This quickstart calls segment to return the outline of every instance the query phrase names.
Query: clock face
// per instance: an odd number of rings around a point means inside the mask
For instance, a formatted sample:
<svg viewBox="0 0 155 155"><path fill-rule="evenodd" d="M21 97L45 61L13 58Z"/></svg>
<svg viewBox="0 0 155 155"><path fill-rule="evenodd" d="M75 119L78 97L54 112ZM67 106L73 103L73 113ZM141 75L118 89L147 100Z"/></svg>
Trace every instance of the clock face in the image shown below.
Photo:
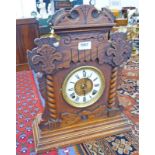
<svg viewBox="0 0 155 155"><path fill-rule="evenodd" d="M81 108L89 106L93 104L102 96L105 86L105 80L102 72L98 69L94 67L90 66L83 66L75 69L69 73L64 81L62 88L62 93L64 98L67 103L75 107L77 107Z"/></svg>

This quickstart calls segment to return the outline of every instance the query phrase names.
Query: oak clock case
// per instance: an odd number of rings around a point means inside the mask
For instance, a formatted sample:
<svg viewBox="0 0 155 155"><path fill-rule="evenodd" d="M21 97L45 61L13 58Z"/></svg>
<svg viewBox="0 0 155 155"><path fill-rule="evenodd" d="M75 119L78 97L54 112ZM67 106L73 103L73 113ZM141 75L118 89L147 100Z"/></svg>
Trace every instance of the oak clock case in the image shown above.
<svg viewBox="0 0 155 155"><path fill-rule="evenodd" d="M36 152L39 153L49 150L79 143L91 139L99 138L131 130L131 129L128 119L122 114L117 95L117 87L120 74L120 66L130 58L131 52L132 50L130 42L126 40L126 34L122 33L112 33L110 32L115 23L115 19L113 15L109 10L105 8L100 11L91 5L81 5L69 11L65 10L60 10L55 13L51 21L55 34L61 39L47 37L45 38L36 38L34 41L37 47L28 52L28 58L31 69L37 74L39 85L39 90L45 101L44 111L36 117L32 125Z"/></svg>

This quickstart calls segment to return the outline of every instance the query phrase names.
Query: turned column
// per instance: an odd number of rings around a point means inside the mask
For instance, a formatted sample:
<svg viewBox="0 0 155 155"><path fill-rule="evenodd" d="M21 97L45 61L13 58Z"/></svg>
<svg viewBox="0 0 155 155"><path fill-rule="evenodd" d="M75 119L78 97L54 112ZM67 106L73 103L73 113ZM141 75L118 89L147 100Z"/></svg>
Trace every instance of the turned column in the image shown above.
<svg viewBox="0 0 155 155"><path fill-rule="evenodd" d="M49 114L51 119L56 120L57 119L56 104L55 96L54 91L54 81L52 76L51 75L47 75L46 80L46 87L47 93L46 104L49 108L48 109L50 113L51 114Z"/></svg>
<svg viewBox="0 0 155 155"><path fill-rule="evenodd" d="M113 106L114 108L114 106L116 103L117 88L117 81L118 67L114 67L112 70L111 80L110 83L110 87L108 101L108 107L110 110Z"/></svg>

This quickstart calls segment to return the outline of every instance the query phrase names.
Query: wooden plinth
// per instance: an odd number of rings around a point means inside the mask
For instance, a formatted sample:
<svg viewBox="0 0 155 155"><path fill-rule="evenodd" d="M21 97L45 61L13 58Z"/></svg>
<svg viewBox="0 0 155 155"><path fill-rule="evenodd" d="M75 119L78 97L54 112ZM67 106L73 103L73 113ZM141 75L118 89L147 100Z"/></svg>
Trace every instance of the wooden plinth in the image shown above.
<svg viewBox="0 0 155 155"><path fill-rule="evenodd" d="M67 127L62 128L51 131L41 131L38 126L38 123L42 115L38 115L34 121L33 124L33 130L35 145L36 152L39 153L49 150L67 146L80 143L92 139L104 137L124 132L131 130L128 119L123 115L119 115L102 119L98 119L94 121L81 123Z"/></svg>

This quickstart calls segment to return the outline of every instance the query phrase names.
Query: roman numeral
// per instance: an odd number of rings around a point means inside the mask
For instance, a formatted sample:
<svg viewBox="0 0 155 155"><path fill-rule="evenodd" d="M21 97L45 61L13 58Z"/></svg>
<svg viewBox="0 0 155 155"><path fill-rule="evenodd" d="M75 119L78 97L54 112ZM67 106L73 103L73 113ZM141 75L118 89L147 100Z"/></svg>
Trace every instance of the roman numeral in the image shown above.
<svg viewBox="0 0 155 155"><path fill-rule="evenodd" d="M70 83L75 84L74 82L70 82Z"/></svg>
<svg viewBox="0 0 155 155"><path fill-rule="evenodd" d="M75 94L73 93L69 95L72 96L70 97L74 99L75 98Z"/></svg>
<svg viewBox="0 0 155 155"><path fill-rule="evenodd" d="M95 81L99 78L97 76L93 81Z"/></svg>
<svg viewBox="0 0 155 155"><path fill-rule="evenodd" d="M79 80L80 79L79 75L75 75L75 77Z"/></svg>
<svg viewBox="0 0 155 155"><path fill-rule="evenodd" d="M94 87L98 87L99 85L100 84L95 84Z"/></svg>
<svg viewBox="0 0 155 155"><path fill-rule="evenodd" d="M98 92L96 90L93 90L92 95L94 95Z"/></svg>
<svg viewBox="0 0 155 155"><path fill-rule="evenodd" d="M86 97L84 95L83 100L83 102L86 102Z"/></svg>
<svg viewBox="0 0 155 155"><path fill-rule="evenodd" d="M83 77L86 77L86 72L87 71L83 70Z"/></svg>
<svg viewBox="0 0 155 155"><path fill-rule="evenodd" d="M72 88L68 89L68 91L73 91L74 89L75 88Z"/></svg>
<svg viewBox="0 0 155 155"><path fill-rule="evenodd" d="M77 96L75 100L77 103L79 101L79 97Z"/></svg>

